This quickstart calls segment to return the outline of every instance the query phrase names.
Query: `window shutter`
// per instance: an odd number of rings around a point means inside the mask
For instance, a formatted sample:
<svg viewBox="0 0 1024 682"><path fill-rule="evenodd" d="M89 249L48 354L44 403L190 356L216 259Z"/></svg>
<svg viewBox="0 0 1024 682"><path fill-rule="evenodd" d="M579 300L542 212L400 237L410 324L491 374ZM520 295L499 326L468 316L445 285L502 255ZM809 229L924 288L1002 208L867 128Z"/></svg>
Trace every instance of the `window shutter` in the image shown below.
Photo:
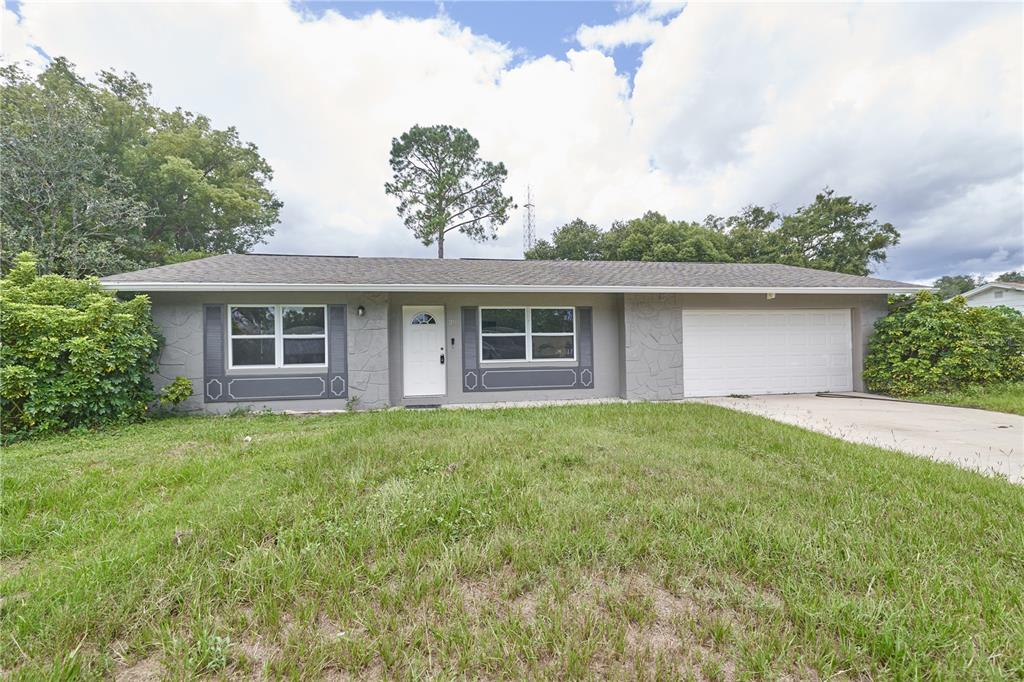
<svg viewBox="0 0 1024 682"><path fill-rule="evenodd" d="M224 305L204 305L204 344L203 348L204 368L204 401L218 401L223 397L225 389L224 382L224 377L226 365L225 348L226 344L225 337L226 336Z"/></svg>

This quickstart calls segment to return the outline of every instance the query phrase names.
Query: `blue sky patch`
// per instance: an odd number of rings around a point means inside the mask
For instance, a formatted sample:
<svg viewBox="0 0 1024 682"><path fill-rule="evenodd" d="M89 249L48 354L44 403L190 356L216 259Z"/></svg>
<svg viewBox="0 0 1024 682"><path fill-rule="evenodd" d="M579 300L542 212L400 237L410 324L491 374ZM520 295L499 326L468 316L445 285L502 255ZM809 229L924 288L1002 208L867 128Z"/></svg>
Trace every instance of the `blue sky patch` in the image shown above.
<svg viewBox="0 0 1024 682"><path fill-rule="evenodd" d="M516 52L519 60L534 59L545 56L563 59L567 50L580 48L575 38L578 28L583 25L601 25L613 23L629 15L622 3L579 1L528 2L504 1L453 1L442 3L399 1L359 1L350 2L295 2L294 7L318 17L330 9L352 19L380 11L387 15L424 19L443 13L457 23L507 46ZM640 59L645 45L619 46L610 52L618 71L632 78L640 64Z"/></svg>

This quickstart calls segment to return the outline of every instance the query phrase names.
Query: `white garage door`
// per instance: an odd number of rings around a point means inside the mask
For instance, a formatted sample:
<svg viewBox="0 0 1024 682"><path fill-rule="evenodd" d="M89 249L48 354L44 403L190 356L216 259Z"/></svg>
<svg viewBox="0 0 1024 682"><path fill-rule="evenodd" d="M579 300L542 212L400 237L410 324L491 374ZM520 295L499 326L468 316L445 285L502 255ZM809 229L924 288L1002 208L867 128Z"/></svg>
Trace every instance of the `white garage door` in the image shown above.
<svg viewBox="0 0 1024 682"><path fill-rule="evenodd" d="M683 312L684 395L689 396L711 396L737 394L791 393L852 390L852 351L851 316L849 308L823 310L781 310L765 311L721 310L687 310Z"/></svg>

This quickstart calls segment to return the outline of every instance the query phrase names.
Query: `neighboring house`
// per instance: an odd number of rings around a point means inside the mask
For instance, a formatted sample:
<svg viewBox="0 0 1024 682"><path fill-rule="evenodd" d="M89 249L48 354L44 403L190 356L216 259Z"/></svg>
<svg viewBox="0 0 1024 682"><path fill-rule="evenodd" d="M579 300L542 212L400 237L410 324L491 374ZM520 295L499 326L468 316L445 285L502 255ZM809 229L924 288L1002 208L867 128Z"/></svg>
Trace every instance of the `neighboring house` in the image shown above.
<svg viewBox="0 0 1024 682"><path fill-rule="evenodd" d="M1024 282L989 282L961 295L966 299L969 306L976 307L993 307L1003 305L1013 308L1024 313Z"/></svg>
<svg viewBox="0 0 1024 682"><path fill-rule="evenodd" d="M667 400L693 396L859 390L866 343L876 320L887 312L887 294L918 291L916 285L782 265L579 261L455 260L262 255L223 255L103 278L105 288L151 295L154 319L165 337L157 385L183 374L193 380L198 392L189 402L191 407L220 412L243 406L281 410L343 409L350 399L360 408L545 399L608 398Z"/></svg>

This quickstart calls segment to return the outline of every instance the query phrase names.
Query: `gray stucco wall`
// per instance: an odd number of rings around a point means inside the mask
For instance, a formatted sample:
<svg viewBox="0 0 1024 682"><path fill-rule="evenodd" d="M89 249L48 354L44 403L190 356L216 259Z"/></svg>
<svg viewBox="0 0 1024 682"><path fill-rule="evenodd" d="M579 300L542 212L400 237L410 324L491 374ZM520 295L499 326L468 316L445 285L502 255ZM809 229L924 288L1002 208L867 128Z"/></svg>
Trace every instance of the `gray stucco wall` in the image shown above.
<svg viewBox="0 0 1024 682"><path fill-rule="evenodd" d="M337 410L346 408L346 399L289 400L248 402L216 402L204 403L201 390L203 377L203 325L202 310L204 304L347 304L349 396L358 398L357 407L363 409L386 407L389 403L388 389L389 383L387 317L387 296L383 294L369 294L356 296L308 292L263 292L253 293L151 293L153 318L165 338L154 383L158 389L180 375L188 377L193 382L193 396L182 405L184 409L223 413L238 409L271 410ZM308 374L308 370L278 369L261 370L261 374ZM240 370L226 370L227 376L245 374ZM361 305L365 308L365 316L359 316L356 309Z"/></svg>
<svg viewBox="0 0 1024 682"><path fill-rule="evenodd" d="M637 400L672 400L683 398L683 347L682 310L688 309L728 308L761 310L831 308L846 308L851 310L851 322L854 390L863 390L862 372L867 343L876 320L887 313L886 295L781 295L770 301L765 295L739 294L625 294L623 303L625 398Z"/></svg>
<svg viewBox="0 0 1024 682"><path fill-rule="evenodd" d="M564 400L618 397L622 396L620 348L621 294L480 294L391 294L390 299L390 388L391 402L397 405L447 404L542 400ZM461 311L462 306L501 306L587 306L592 308L593 327L594 385L592 389L558 389L475 392L464 391L462 382ZM402 307L408 305L444 305L445 309L447 360L446 365L447 395L442 397L405 398L402 371ZM543 363L535 366L547 368L578 366L575 361ZM532 366L522 363L488 365L495 369L505 367L522 368Z"/></svg>

